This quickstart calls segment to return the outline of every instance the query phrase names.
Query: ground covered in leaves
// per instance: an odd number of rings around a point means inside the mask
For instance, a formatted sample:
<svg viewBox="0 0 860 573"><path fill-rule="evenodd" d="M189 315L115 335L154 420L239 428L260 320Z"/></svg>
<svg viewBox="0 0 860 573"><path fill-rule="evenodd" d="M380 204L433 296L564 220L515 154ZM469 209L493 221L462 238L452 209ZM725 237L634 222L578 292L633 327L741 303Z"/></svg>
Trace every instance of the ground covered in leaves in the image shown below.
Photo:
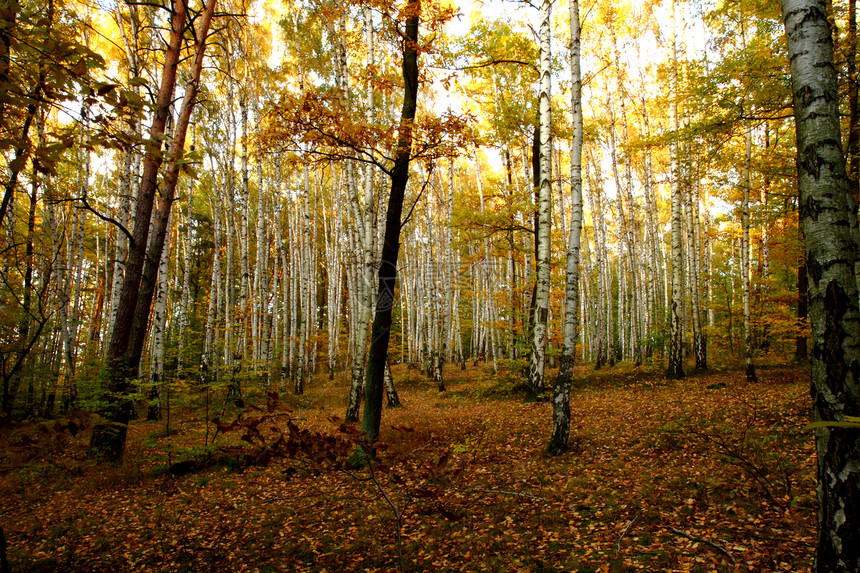
<svg viewBox="0 0 860 573"><path fill-rule="evenodd" d="M622 365L597 372L578 366L572 401L573 422L570 453L546 458L551 404L527 402L513 388L511 374L494 375L484 366L448 369L445 394L415 370L398 365L392 369L404 408L384 411L381 445L370 468L354 469L347 463L359 436L342 421L347 376L314 378L303 397L259 395L254 408L232 413L211 397L208 429L204 398L171 411L170 434L164 422L133 422L127 457L121 466L98 465L86 458L87 416L41 424L7 424L0 433L0 516L12 571L583 571L808 571L812 560L815 511L812 436L802 429L808 420L808 369L781 366L759 369L760 382L749 385L740 371L715 372L670 382L655 373Z"/></svg>

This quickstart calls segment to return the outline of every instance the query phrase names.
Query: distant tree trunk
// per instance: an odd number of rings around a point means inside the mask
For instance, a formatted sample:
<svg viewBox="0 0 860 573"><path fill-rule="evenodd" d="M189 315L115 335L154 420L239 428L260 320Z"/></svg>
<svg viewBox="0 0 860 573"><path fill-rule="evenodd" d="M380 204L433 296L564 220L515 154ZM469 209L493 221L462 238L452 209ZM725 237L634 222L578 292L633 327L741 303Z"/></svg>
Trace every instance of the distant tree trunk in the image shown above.
<svg viewBox="0 0 860 573"><path fill-rule="evenodd" d="M745 137L744 171L742 184L743 188L742 218L741 271L743 298L744 354L746 377L749 382L756 382L757 378L752 358L753 348L750 301L751 297L750 272L750 195L752 187L751 169L752 155L752 127L748 125ZM744 14L740 13L742 47L746 49L746 38L743 23Z"/></svg>
<svg viewBox="0 0 860 573"><path fill-rule="evenodd" d="M282 343L279 377L281 392L286 391L289 367L289 341L291 320L289 320L288 312L290 308L291 272L291 266L288 260L288 245L284 244L282 233L283 218L289 226L289 216L282 213L287 210L283 201L279 198L279 215L275 227L275 238L280 258L282 273L281 281L282 285L281 294L281 308L283 328Z"/></svg>
<svg viewBox="0 0 860 573"><path fill-rule="evenodd" d="M236 336L234 354L240 368L247 357L248 341L250 286L249 244L250 194L249 183L250 185L248 154L248 98L245 86L239 86L239 99L241 130L240 154L241 183L239 197L239 227L238 231L240 251L240 285L239 298L236 313L238 331Z"/></svg>
<svg viewBox="0 0 860 573"><path fill-rule="evenodd" d="M751 297L750 274L750 217L749 206L751 182L750 170L752 137L749 130L746 135L746 144L743 186L742 220L741 273L743 296L744 349L745 368L747 380L751 382L758 381L752 359L752 338L750 301Z"/></svg>
<svg viewBox="0 0 860 573"><path fill-rule="evenodd" d="M672 4L673 9L672 88L672 93L669 114L673 138L670 145L671 181L671 237L672 259L672 292L670 312L670 338L667 377L679 379L684 377L683 366L683 340L684 336L682 319L683 309L682 273L683 265L681 207L682 199L680 169L678 163L678 115L677 40L675 36L675 0Z"/></svg>
<svg viewBox="0 0 860 573"><path fill-rule="evenodd" d="M666 274L666 267L663 250L663 237L659 220L658 205L654 182L651 147L646 147L643 167L644 175L644 192L646 204L646 212L648 220L648 244L650 252L650 264L654 287L652 314L652 322L654 330L661 330L665 324L666 311L669 307ZM644 95L641 100L643 118L643 129L646 140L651 138L649 119ZM660 347L660 351L665 352L665 347Z"/></svg>
<svg viewBox="0 0 860 573"><path fill-rule="evenodd" d="M857 221L847 181L845 161L841 143L837 79L833 61L833 47L825 0L781 0L790 62L796 126L801 217L809 275L809 308L813 334L812 367L813 419L822 425L814 430L818 460L818 536L814 569L818 572L857 572L860 568L860 435L856 427L838 427L834 425L860 415L860 383L857 365L860 361L860 319L856 274L858 246L856 242Z"/></svg>
<svg viewBox="0 0 860 573"><path fill-rule="evenodd" d="M486 332L487 344L491 353L493 372L498 374L498 351L496 343L496 326L494 322L497 314L495 306L496 278L494 270L494 261L490 254L489 239L485 237L483 241L483 258L480 265L480 279L484 286L482 290L482 313L486 319L482 323L482 329ZM486 213L483 185L476 148L473 155L480 207L482 215Z"/></svg>
<svg viewBox="0 0 860 573"><path fill-rule="evenodd" d="M335 214L330 223L324 208L323 217L325 232L325 254L327 279L327 307L328 355L329 377L333 380L337 361L339 344L341 308L341 290L343 282L343 271L340 247L339 243L342 237L341 218Z"/></svg>
<svg viewBox="0 0 860 573"><path fill-rule="evenodd" d="M367 440L373 442L378 438L381 420L385 365L388 353L400 241L402 208L409 172L413 134L413 126L417 105L419 75L418 56L418 34L421 3L417 0L409 0L405 12L406 18L402 52L403 56L402 68L404 83L404 94L396 148L394 166L391 173L391 185L386 217L386 224L378 275L379 281L375 316L371 332L371 340L365 388L365 405L362 421L362 430Z"/></svg>
<svg viewBox="0 0 860 573"><path fill-rule="evenodd" d="M208 387L212 379L212 371L215 365L214 360L215 355L213 351L214 335L218 318L218 310L222 296L220 291L221 279L221 263L220 218L218 212L217 202L210 202L210 210L213 222L213 241L214 245L209 293L210 293L204 330L204 345L201 360L200 382L201 386Z"/></svg>
<svg viewBox="0 0 860 573"><path fill-rule="evenodd" d="M571 97L572 121L573 132L570 148L570 172L571 216L570 233L566 261L566 286L565 291L563 345L559 373L554 385L553 402L553 428L547 449L548 453L555 454L566 450L570 428L570 391L579 322L579 282L580 278L579 265L582 217L582 182L581 163L583 132L583 121L581 105L580 42L580 25L578 0L570 0L569 11L570 36L569 57L572 84Z"/></svg>
<svg viewBox="0 0 860 573"><path fill-rule="evenodd" d="M591 170L592 182L588 187L588 193L592 216L594 221L595 263L595 269L597 288L597 295L594 308L596 316L595 353L595 370L599 370L609 359L609 327L607 318L609 314L607 293L609 284L609 278L607 268L607 263L605 219L602 204L602 179L600 165L596 162L590 147L588 147L588 159Z"/></svg>
<svg viewBox="0 0 860 573"><path fill-rule="evenodd" d="M689 290L691 301L691 318L693 334L693 347L695 358L695 369L699 371L707 370L707 357L705 335L702 320L701 287L700 283L702 272L700 261L700 235L699 231L700 221L698 214L699 194L699 179L697 174L692 181L688 180L684 185L686 207L685 211L688 237L688 270L690 278Z"/></svg>
<svg viewBox="0 0 860 573"><path fill-rule="evenodd" d="M445 342L444 349L446 353L445 359L451 361L455 344L453 316L453 312L458 312L455 306L454 270L454 253L452 248L454 227L453 220L453 206L454 184L453 159L449 158L447 174L447 192L444 204L445 224L445 258L444 262L445 282L443 294L445 302L444 317L444 332Z"/></svg>
<svg viewBox="0 0 860 573"><path fill-rule="evenodd" d="M628 96L623 79L623 71L614 24L610 29L613 43L614 59L616 70L616 83L619 105L624 173L623 184L619 188L619 212L624 215L623 202L627 201L628 211L628 219L622 221L629 261L630 301L630 311L627 318L631 323L632 357L636 365L640 365L644 357L643 341L646 335L644 315L644 292L643 281L640 270L640 249L638 243L640 235L640 227L637 204L633 196L633 188L634 184L630 140L627 117L626 100Z"/></svg>
<svg viewBox="0 0 860 573"><path fill-rule="evenodd" d="M547 325L549 310L551 247L551 178L552 174L551 133L551 79L550 72L551 54L550 35L551 0L543 0L540 10L540 57L541 61L539 110L540 174L536 230L537 252L536 268L537 273L533 315L534 319L530 366L527 387L536 396L542 395L544 388L544 375L547 338Z"/></svg>
<svg viewBox="0 0 860 573"><path fill-rule="evenodd" d="M186 200L185 229L183 237L183 270L180 297L177 336L177 374L180 378L184 378L185 354L185 334L188 326L191 301L191 259L193 239L192 230L193 199L194 184L190 183ZM214 294L210 290L210 297Z"/></svg>

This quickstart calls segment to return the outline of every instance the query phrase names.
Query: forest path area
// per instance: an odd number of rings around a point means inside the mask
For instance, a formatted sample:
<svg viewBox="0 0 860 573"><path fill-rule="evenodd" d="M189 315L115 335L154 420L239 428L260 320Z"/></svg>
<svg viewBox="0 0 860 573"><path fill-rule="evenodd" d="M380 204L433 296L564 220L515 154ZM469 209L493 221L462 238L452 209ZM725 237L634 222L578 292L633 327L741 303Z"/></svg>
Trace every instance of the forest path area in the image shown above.
<svg viewBox="0 0 860 573"><path fill-rule="evenodd" d="M400 364L392 370L404 408L384 410L378 462L372 469L350 470L344 463L356 433L342 423L348 382L345 375L315 377L302 397L289 396L245 411L243 420L259 420L249 444L239 438L249 424L219 434L213 448L214 423L206 431L204 397L173 407L169 436L164 422L133 422L126 459L121 466L96 465L85 457L89 433L58 422L5 426L0 433L0 523L6 535L11 571L397 571L401 560L406 571L805 571L811 566L815 524L814 453L808 423L808 369L784 366L759 369L759 384L747 384L742 371L708 373L673 382L624 364L596 372L584 365L575 368L570 452L554 458L543 455L550 432L551 404L527 402L512 389L511 375L495 375L486 367L448 368L445 393L438 393L431 381ZM239 414L223 410L221 401L210 400L210 417L220 416L223 429ZM177 462L206 459L206 451L218 456L218 465L174 466L174 476L166 469ZM276 448L278 438L302 446Z"/></svg>

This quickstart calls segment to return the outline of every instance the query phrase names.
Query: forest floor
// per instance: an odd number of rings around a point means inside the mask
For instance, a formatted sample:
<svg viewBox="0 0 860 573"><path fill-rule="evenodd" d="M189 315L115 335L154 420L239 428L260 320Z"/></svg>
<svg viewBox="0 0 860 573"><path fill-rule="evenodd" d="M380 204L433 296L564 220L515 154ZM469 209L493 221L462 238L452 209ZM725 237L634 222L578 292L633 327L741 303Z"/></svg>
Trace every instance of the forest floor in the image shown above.
<svg viewBox="0 0 860 573"><path fill-rule="evenodd" d="M378 460L370 468L351 470L345 462L357 439L355 430L342 424L347 375L315 377L302 397L285 396L282 403L264 395L232 425L238 414L216 409L222 425L211 447L217 425L207 425L203 399L172 408L169 435L164 422L132 422L125 462L115 467L86 459L89 432L58 422L6 425L0 432L0 524L5 532L11 571L398 571L693 571L809 571L815 532L814 457L811 432L802 430L809 418L808 368L782 366L760 367L758 384L748 384L742 371L711 372L670 382L654 371L622 364L596 372L587 366L577 366L572 401L571 451L555 458L543 454L550 430L551 404L526 402L513 388L511 374L494 375L486 366L447 369L447 391L439 394L430 380L399 364L392 369L404 408L384 410Z"/></svg>

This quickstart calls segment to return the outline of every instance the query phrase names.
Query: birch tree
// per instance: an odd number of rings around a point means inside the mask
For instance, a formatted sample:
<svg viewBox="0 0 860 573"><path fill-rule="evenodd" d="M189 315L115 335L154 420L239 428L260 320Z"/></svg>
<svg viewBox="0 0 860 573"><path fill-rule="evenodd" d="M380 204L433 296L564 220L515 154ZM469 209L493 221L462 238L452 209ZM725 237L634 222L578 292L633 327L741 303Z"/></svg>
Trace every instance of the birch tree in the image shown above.
<svg viewBox="0 0 860 573"><path fill-rule="evenodd" d="M800 191L801 220L806 247L806 260L809 273L809 313L812 325L813 347L811 354L813 415L818 466L818 533L814 570L820 573L860 571L860 497L857 493L860 482L860 433L856 427L860 410L860 383L857 366L860 361L860 314L855 267L858 250L855 235L857 228L854 201L848 189L845 158L841 142L837 79L833 56L833 42L825 0L781 0L790 62L797 143L797 161Z"/></svg>
<svg viewBox="0 0 860 573"><path fill-rule="evenodd" d="M579 264L582 218L582 180L581 165L583 130L583 122L581 102L580 43L581 32L578 0L570 0L569 9L570 41L568 58L571 72L571 104L573 133L570 148L570 175L571 219L566 260L566 285L565 290L563 344L559 373L554 385L553 404L553 429L547 449L548 453L559 453L566 450L569 435L570 421L570 390L579 324L579 281L580 277Z"/></svg>
<svg viewBox="0 0 860 573"><path fill-rule="evenodd" d="M527 387L533 395L540 396L544 389L544 376L547 335L547 323L549 311L551 239L551 178L552 174L551 121L551 39L551 0L543 0L540 9L540 75L539 108L539 180L536 233L536 269L537 273L533 319L533 335L531 343L531 354Z"/></svg>
<svg viewBox="0 0 860 573"><path fill-rule="evenodd" d="M751 165L752 161L752 127L748 126L745 133L745 150L744 155L742 217L741 266L741 273L743 296L744 355L745 367L747 380L751 382L757 381L754 364L752 359L753 347L750 304L751 300L750 269L750 198L752 187ZM744 26L743 14L740 14L742 49L746 49L746 35ZM742 105L746 105L745 101Z"/></svg>
<svg viewBox="0 0 860 573"><path fill-rule="evenodd" d="M683 341L684 335L682 318L683 312L683 292L682 285L683 263L682 226L681 216L682 210L682 195L678 145L679 130L678 117L678 68L677 39L675 35L676 21L675 11L676 3L672 1L673 16L671 90L669 110L672 139L670 143L671 185L671 215L672 291L670 311L670 334L667 376L671 378L683 378Z"/></svg>

